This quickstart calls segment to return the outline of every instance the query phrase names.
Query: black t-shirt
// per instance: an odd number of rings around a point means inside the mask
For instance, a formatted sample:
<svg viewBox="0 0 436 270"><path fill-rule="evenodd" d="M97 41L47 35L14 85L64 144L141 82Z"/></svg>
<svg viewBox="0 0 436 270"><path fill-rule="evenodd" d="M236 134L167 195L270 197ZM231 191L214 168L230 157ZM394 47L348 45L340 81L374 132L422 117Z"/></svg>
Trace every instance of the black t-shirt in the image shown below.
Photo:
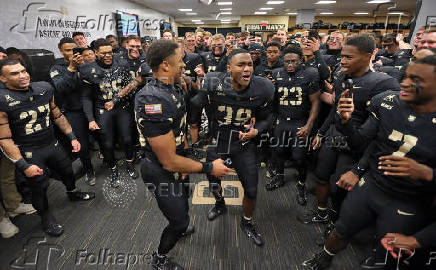
<svg viewBox="0 0 436 270"><path fill-rule="evenodd" d="M48 82L34 82L30 84L29 90L24 91L10 90L4 88L0 89L0 111L7 113L10 128L14 142L19 146L32 147L49 145L55 141L50 113L50 103L53 98L54 89Z"/></svg>
<svg viewBox="0 0 436 270"><path fill-rule="evenodd" d="M200 54L203 60L204 65L204 69L206 73L213 72L222 72L226 71L227 63L227 58L225 50L219 59L215 58L215 56L212 52L208 52L202 53Z"/></svg>
<svg viewBox="0 0 436 270"><path fill-rule="evenodd" d="M290 74L283 68L274 70L272 76L275 81L275 103L277 107L278 118L284 120L307 120L312 105L308 96L319 92L319 75L317 69L311 67L307 67L302 65L295 72Z"/></svg>

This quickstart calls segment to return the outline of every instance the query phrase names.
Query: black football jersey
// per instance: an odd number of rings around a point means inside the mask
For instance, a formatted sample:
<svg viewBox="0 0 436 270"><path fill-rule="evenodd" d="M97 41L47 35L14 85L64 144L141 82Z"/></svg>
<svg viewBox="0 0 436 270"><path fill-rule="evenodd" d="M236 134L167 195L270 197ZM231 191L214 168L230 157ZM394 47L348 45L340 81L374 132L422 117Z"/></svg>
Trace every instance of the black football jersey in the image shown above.
<svg viewBox="0 0 436 270"><path fill-rule="evenodd" d="M282 59L280 59L271 67L268 66L268 62L266 61L258 65L255 69L253 74L256 76L267 77L265 76L272 75L272 70L277 69L283 67L283 63Z"/></svg>
<svg viewBox="0 0 436 270"><path fill-rule="evenodd" d="M129 71L130 75L132 78L133 79L136 77L138 70L143 63L145 63L145 55L141 55L139 58L135 59L130 59L127 55L123 54L116 57L115 56L116 61L121 62L121 65L126 66L126 65L129 66Z"/></svg>
<svg viewBox="0 0 436 270"><path fill-rule="evenodd" d="M184 147L184 143L186 134L186 107L183 89L178 85L171 85L165 84L154 78L139 91L135 97L135 115L140 137L140 145L149 151L153 151L146 141L146 137L154 137L166 134L171 130L174 134L176 147L177 151L182 151Z"/></svg>
<svg viewBox="0 0 436 270"><path fill-rule="evenodd" d="M184 62L186 66L185 71L185 75L190 77L194 80L198 79L197 78L197 75L195 71L195 69L198 65L202 65L203 63L202 59L200 55L195 53L185 53L185 55L183 58L183 62Z"/></svg>
<svg viewBox="0 0 436 270"><path fill-rule="evenodd" d="M104 104L109 101L111 101L115 94L116 94L130 82L132 78L130 72L129 67L126 62L114 60L113 64L109 68L104 68L96 62L85 64L79 68L79 76L83 82L90 86L93 93L89 93L94 96L94 103L97 108L104 108Z"/></svg>
<svg viewBox="0 0 436 270"><path fill-rule="evenodd" d="M233 142L238 141L238 131L244 131L244 125L248 125L254 116L257 122L261 121L260 116L263 110L269 109L273 99L274 87L269 79L256 76L252 76L250 83L248 88L242 91L235 91L232 86L228 72L214 72L207 74L204 81L203 88L207 92L209 103L208 109L210 113L212 125L212 131L214 138L219 137L220 141L230 142L230 138Z"/></svg>
<svg viewBox="0 0 436 270"><path fill-rule="evenodd" d="M5 88L0 89L0 111L7 113L10 128L14 142L20 147L27 147L44 146L53 143L55 140L50 114L50 103L53 98L54 93L54 89L48 82L34 82L30 84L29 90L23 91L5 89Z"/></svg>
<svg viewBox="0 0 436 270"><path fill-rule="evenodd" d="M227 63L227 58L224 51L223 55L218 59L217 60L212 52L206 52L200 54L203 60L204 65L204 69L206 73L213 72L222 72L226 71Z"/></svg>
<svg viewBox="0 0 436 270"><path fill-rule="evenodd" d="M372 117L362 128L363 135L375 139L376 145L369 159L371 171L375 179L377 185L384 190L394 195L414 199L422 199L432 197L436 194L436 182L431 183L423 180L414 180L409 178L389 176L384 175L382 171L378 169L379 156L393 155L401 157L407 157L412 159L419 163L424 164L432 168L436 168L436 141L434 137L436 133L436 113L426 114L416 114L408 103L401 101L397 92L388 91L373 98L369 107Z"/></svg>
<svg viewBox="0 0 436 270"><path fill-rule="evenodd" d="M309 95L316 94L319 90L319 75L317 69L310 67L306 67L302 64L294 73L290 74L283 68L274 70L272 76L275 81L275 103L278 119L290 121L291 120L307 120L310 112L311 106Z"/></svg>

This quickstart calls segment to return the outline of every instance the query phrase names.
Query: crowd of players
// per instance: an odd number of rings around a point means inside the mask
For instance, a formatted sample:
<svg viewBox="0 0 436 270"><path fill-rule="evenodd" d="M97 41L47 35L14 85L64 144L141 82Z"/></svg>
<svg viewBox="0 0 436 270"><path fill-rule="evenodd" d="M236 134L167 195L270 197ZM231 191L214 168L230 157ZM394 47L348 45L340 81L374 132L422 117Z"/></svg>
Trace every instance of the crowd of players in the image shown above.
<svg viewBox="0 0 436 270"><path fill-rule="evenodd" d="M376 222L375 252L361 264L366 267L378 267L385 262L386 249L396 258L400 248L418 251L408 264L421 266L436 237L434 201L435 195L436 139L436 30L420 28L412 44L405 43L401 34L390 34L380 37L371 32L349 35L336 31L321 36L315 31L305 31L291 36L282 28L263 41L262 35L245 32L213 35L201 29L178 38L169 30L164 31L160 40L130 36L119 40L111 35L88 43L82 32L59 40L58 47L62 56L50 69L51 82L33 82L29 73L31 64L20 50L14 48L0 49L0 146L4 154L1 160L1 190L5 209L1 208L1 235L10 238L19 231L8 217L38 212L45 232L52 236L62 235L63 228L49 211L47 193L49 175L64 182L69 200L92 200L96 194L76 189L71 160L79 157L85 172L85 181L92 187L96 181L90 150L96 142L110 172L111 188L120 188L120 180L115 151L118 146L124 151L126 172L133 179L140 177L133 162L141 160L141 175L147 187L154 194L160 209L169 222L163 231L157 252L152 255L155 269L184 269L166 256L181 237L193 233L195 229L189 222L189 173L206 173L216 202L206 216L210 221L227 212L220 178L235 171L244 188L243 209L240 226L243 232L257 245L262 246L264 241L253 220L257 195L259 168L265 165L268 182L264 187L270 192L285 185L285 165L288 159L296 170L296 204L307 205L306 181L308 170L312 170L316 179L316 208L297 218L301 223L326 223L326 230L316 242L324 248L313 257L303 262L305 269L328 269L335 254L345 248L350 238L367 226ZM158 185L171 185L174 192L160 197ZM207 145L205 162L199 162L203 145Z"/></svg>

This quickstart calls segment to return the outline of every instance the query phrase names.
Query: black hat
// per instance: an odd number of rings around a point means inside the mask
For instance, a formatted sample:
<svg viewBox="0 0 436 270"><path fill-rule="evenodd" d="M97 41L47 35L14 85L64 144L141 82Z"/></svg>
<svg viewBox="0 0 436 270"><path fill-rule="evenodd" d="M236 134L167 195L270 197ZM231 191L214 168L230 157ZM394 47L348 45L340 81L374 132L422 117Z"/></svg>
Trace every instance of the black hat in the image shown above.
<svg viewBox="0 0 436 270"><path fill-rule="evenodd" d="M263 52L264 49L263 48L260 44L255 43L251 43L249 49L247 49L251 52L252 51L256 51Z"/></svg>

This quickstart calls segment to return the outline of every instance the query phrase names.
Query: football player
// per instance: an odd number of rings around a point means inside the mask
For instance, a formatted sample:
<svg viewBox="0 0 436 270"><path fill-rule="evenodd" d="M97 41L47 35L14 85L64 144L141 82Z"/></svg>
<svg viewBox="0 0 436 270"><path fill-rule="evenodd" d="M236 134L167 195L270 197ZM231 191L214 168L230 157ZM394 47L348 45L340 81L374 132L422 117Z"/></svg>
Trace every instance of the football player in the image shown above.
<svg viewBox="0 0 436 270"><path fill-rule="evenodd" d="M93 131L98 130L100 131L104 159L106 163L112 171L111 180L112 187L118 187L120 183L114 152L115 136L116 131L126 154L126 165L128 173L132 179L138 178L138 174L133 164L134 158L134 152L130 126L131 122L131 116L128 110L119 102L120 98L117 94L120 89L128 84L131 79L128 66L119 61L113 61L112 47L109 42L104 39L98 39L95 43L95 49L97 58L96 62L86 64L80 67L79 72L79 76L84 83L82 95L83 109L89 124L89 129ZM118 105L109 111L105 109L105 104L111 101Z"/></svg>
<svg viewBox="0 0 436 270"><path fill-rule="evenodd" d="M0 62L0 80L6 87L0 89L0 147L7 157L15 163L16 169L16 177L23 179L32 191L32 204L41 217L43 229L48 235L57 237L63 233L63 228L56 220L49 209L47 194L47 189L49 185L49 177L47 167L59 174L66 188L68 197L71 201L92 200L96 195L91 192L81 192L76 187L71 160L65 151L55 139L54 134L52 120L71 141L73 152L80 152L80 144L73 132L71 127L66 118L54 102L54 88L47 82L36 82L30 83L30 76L18 60L4 59Z"/></svg>
<svg viewBox="0 0 436 270"><path fill-rule="evenodd" d="M429 221L430 211L435 194L436 186L436 142L432 135L436 133L436 56L429 56L409 65L399 93L390 91L378 95L372 99L369 109L371 113L365 123L359 128L352 124L352 116L355 111L355 98L349 96L349 89L343 92L337 106L336 123L337 128L345 135L351 148L360 151L374 139L375 145L369 156L369 169L358 181L337 183L344 187L352 187L352 190L344 201L335 230L330 233L323 250L302 264L311 269L328 269L334 255L346 248L349 239L361 230L376 221L377 225L377 236L382 237L389 233L395 233L416 236L417 247L426 242L421 231L425 231ZM391 243L395 243L397 239L390 239ZM381 263L390 263L389 259Z"/></svg>
<svg viewBox="0 0 436 270"><path fill-rule="evenodd" d="M251 140L268 128L272 121L271 108L274 92L272 82L265 78L253 76L253 63L248 51L241 49L235 49L229 54L227 68L227 72L213 72L206 75L203 88L191 101L199 107L208 104L211 113L209 120L211 125L210 129L211 143L215 145L207 148L207 160L211 161L220 157L224 159L230 158L238 176L244 188L243 211L240 225L245 234L254 241L256 245L263 245L262 235L257 232L252 216L256 205L258 178L258 167L256 157L256 144ZM215 206L208 212L208 219L213 220L227 211L222 193L221 180L208 173L209 187L216 200Z"/></svg>
<svg viewBox="0 0 436 270"><path fill-rule="evenodd" d="M184 97L184 92L180 86L182 71L185 65L182 60L182 54L176 42L165 40L159 40L152 43L146 59L153 72L153 78L138 93L135 98L135 109L137 125L140 132L141 145L145 151L145 156L141 164L141 172L144 183L155 196L159 208L170 223L163 229L157 253L153 253L153 259L152 264L155 269L178 270L183 269L180 265L167 258L167 254L175 245L181 236L193 233L193 226L189 226L188 201L188 195L184 182L188 173L207 173L217 177L221 177L233 171L224 165L222 159L217 159L212 162L205 162L201 163L188 158L184 157L184 151L187 147L186 132L186 111ZM165 187L169 188L170 192L164 191Z"/></svg>
<svg viewBox="0 0 436 270"><path fill-rule="evenodd" d="M58 95L62 96L64 113L79 141L81 145L80 158L86 173L85 180L89 185L95 185L95 175L90 156L89 145L88 122L83 111L81 96L83 82L78 78L77 71L78 66L84 63L83 57L79 53L73 54L73 48L78 47L72 38L66 37L60 40L58 46L63 58L58 60L56 64L50 69L50 75Z"/></svg>
<svg viewBox="0 0 436 270"><path fill-rule="evenodd" d="M278 146L273 152L273 156L277 175L266 186L267 190L272 190L284 185L284 165L287 155L287 149L291 149L291 154L296 166L298 172L297 195L297 202L301 205L307 204L305 181L307 174L306 154L308 147L308 139L312 131L313 126L318 114L320 101L319 82L319 77L317 69L302 64L303 58L302 50L297 46L289 46L284 51L284 67L273 71L272 77L275 82L275 87L276 91L275 98L277 109L277 120L274 132L274 136L278 142Z"/></svg>

